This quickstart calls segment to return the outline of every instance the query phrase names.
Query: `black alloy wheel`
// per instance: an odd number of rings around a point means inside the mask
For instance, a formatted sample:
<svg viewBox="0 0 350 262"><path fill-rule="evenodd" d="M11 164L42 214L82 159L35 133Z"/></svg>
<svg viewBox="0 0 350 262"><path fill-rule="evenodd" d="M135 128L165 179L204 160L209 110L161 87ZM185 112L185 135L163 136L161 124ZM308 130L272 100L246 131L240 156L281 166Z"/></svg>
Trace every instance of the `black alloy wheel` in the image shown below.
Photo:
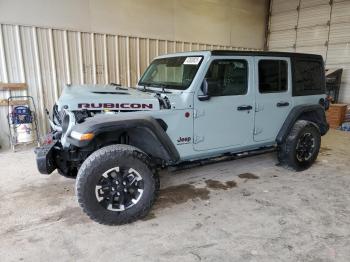
<svg viewBox="0 0 350 262"><path fill-rule="evenodd" d="M315 123L305 120L297 120L283 143L278 146L278 159L281 165L296 171L302 171L310 167L314 163L317 158L319 152L321 141L321 136L318 127Z"/></svg>
<svg viewBox="0 0 350 262"><path fill-rule="evenodd" d="M316 148L315 145L315 139L312 134L313 133L304 133L299 139L296 148L296 158L301 162L307 161L312 157L314 153Z"/></svg>
<svg viewBox="0 0 350 262"><path fill-rule="evenodd" d="M129 168L114 167L110 169L103 173L100 179L96 185L95 190L96 198L100 205L106 209L113 211L122 211L129 208L138 203L142 196L143 192L144 185L143 180L141 176L135 169Z"/></svg>
<svg viewBox="0 0 350 262"><path fill-rule="evenodd" d="M159 178L155 169L152 167L151 158L138 148L128 145L118 144L104 147L92 153L84 162L79 170L76 181L76 193L78 202L82 209L90 218L99 223L109 225L119 225L132 222L146 216L150 210L154 202L159 190Z"/></svg>

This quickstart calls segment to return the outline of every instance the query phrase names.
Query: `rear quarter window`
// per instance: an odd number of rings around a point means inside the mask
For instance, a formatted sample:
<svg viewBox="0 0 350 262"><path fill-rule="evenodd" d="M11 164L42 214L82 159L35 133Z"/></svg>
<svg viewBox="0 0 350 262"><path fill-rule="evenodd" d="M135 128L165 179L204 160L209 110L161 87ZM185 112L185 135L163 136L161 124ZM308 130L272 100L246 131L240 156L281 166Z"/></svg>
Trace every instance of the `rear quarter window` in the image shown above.
<svg viewBox="0 0 350 262"><path fill-rule="evenodd" d="M293 95L295 96L314 95L321 94L325 93L325 86L324 67L322 62L317 60L306 60L298 59L294 61L294 72Z"/></svg>

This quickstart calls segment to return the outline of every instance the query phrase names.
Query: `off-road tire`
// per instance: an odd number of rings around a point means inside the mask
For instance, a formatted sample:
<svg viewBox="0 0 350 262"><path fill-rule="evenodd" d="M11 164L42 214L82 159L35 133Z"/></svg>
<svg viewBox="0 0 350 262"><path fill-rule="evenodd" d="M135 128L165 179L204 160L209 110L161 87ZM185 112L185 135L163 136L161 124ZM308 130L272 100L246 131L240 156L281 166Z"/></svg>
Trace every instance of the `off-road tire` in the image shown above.
<svg viewBox="0 0 350 262"><path fill-rule="evenodd" d="M110 225L119 225L129 223L146 216L151 208L159 191L159 178L155 170L151 165L151 160L148 155L143 152L139 149L135 147L127 145L111 145L102 148L91 154L84 162L78 172L76 183L76 193L78 202L84 212L93 220L101 224ZM104 172L117 165L126 166L135 169L142 177L144 185L144 191L139 201L133 206L122 211L111 211L101 206L96 197L95 192L95 187Z"/></svg>
<svg viewBox="0 0 350 262"><path fill-rule="evenodd" d="M314 163L317 158L319 151L320 147L321 139L320 131L315 124L309 121L303 120L297 120L283 144L279 145L277 154L279 162L281 165L293 170L298 171L302 171L310 167ZM314 139L314 149L311 156L308 160L302 161L298 160L297 155L297 149L298 143L300 138L306 134L311 134Z"/></svg>

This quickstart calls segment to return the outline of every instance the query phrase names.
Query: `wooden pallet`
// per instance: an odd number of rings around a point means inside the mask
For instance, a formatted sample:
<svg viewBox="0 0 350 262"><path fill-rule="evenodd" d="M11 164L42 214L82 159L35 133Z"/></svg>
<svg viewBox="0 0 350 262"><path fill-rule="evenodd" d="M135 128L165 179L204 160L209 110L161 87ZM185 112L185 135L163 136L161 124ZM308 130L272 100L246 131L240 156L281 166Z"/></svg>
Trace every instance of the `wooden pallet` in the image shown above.
<svg viewBox="0 0 350 262"><path fill-rule="evenodd" d="M16 91L27 90L28 87L26 83L4 83L0 82L0 91ZM12 106L21 105L26 105L30 102L28 100L14 99L10 101L10 105ZM8 106L8 100L6 99L0 99L0 106Z"/></svg>
<svg viewBox="0 0 350 262"><path fill-rule="evenodd" d="M27 90L27 86L28 87L26 83L1 83L0 81L0 91L12 91Z"/></svg>
<svg viewBox="0 0 350 262"><path fill-rule="evenodd" d="M28 105L29 101L27 100L23 100L17 99L19 100L11 100L10 102L10 106L23 105ZM8 106L8 100L6 99L0 99L0 106Z"/></svg>

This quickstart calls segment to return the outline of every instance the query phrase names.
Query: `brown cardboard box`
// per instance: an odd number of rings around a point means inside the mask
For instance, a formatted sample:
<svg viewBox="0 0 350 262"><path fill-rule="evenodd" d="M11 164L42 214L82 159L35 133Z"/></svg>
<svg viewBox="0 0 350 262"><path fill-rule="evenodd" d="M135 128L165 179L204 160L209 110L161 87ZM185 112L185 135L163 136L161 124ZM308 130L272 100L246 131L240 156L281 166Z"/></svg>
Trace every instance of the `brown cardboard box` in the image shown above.
<svg viewBox="0 0 350 262"><path fill-rule="evenodd" d="M347 108L347 104L331 104L328 111L326 111L327 122L328 122L331 128L338 128L344 121Z"/></svg>

